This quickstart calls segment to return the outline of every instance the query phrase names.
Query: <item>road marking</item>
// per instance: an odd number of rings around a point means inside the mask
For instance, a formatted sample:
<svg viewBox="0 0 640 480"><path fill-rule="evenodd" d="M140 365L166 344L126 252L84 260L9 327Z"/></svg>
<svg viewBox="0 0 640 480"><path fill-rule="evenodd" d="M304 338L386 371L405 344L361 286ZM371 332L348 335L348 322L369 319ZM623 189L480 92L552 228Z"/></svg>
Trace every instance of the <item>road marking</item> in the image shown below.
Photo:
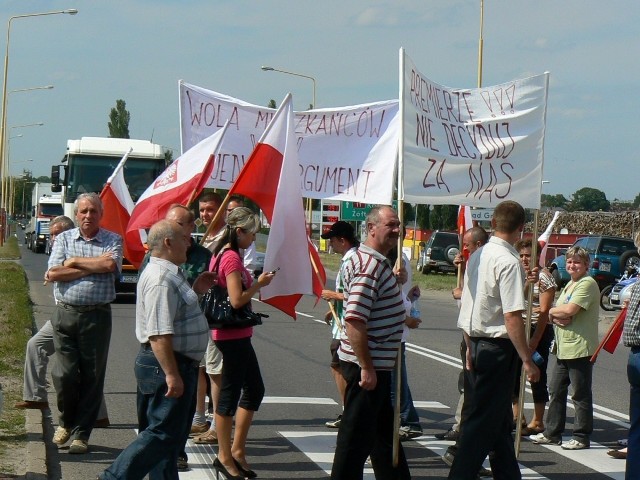
<svg viewBox="0 0 640 480"><path fill-rule="evenodd" d="M460 369L462 369L462 364L460 359L431 349L407 342L405 345L406 351L414 353ZM622 413L594 403L593 405L594 413L594 417L603 420L608 421L619 427L627 429L630 427L628 414ZM570 395L567 398L567 406L572 409L574 408ZM527 385L526 391L531 394L531 389Z"/></svg>
<svg viewBox="0 0 640 480"><path fill-rule="evenodd" d="M290 442L321 469L330 476L336 445L337 432L311 432L289 431L279 431L278 433ZM375 476L371 467L365 467L363 480L375 480Z"/></svg>
<svg viewBox="0 0 640 480"><path fill-rule="evenodd" d="M435 401L415 401L414 399L413 403L416 408L433 409L450 409L450 407L439 402Z"/></svg>
<svg viewBox="0 0 640 480"><path fill-rule="evenodd" d="M606 454L609 449L609 447L591 441L589 449L579 450L565 450L557 445L538 445L579 464L616 480L623 480L625 477L625 462L611 457ZM563 442L567 442L573 437L569 436L563 436Z"/></svg>
<svg viewBox="0 0 640 480"><path fill-rule="evenodd" d="M265 396L262 401L262 404L305 404L328 405L337 405L336 401L330 398L299 397L285 397L269 396Z"/></svg>
<svg viewBox="0 0 640 480"><path fill-rule="evenodd" d="M448 446L455 443L451 441L437 440L433 435L426 435L412 440L441 457L443 456ZM539 480L548 479L523 465L519 464L520 470L522 475L522 479L531 480ZM489 459L485 459L483 463L484 468L490 469Z"/></svg>

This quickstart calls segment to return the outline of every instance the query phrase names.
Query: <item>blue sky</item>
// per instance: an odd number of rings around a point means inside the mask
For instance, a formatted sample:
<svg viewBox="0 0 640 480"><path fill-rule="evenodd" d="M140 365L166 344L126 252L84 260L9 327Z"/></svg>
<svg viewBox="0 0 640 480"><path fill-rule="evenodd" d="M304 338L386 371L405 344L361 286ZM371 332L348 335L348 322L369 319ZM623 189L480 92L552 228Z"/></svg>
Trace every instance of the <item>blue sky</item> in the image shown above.
<svg viewBox="0 0 640 480"><path fill-rule="evenodd" d="M0 48L5 52L7 20L14 15L78 8L77 16L57 15L13 20L11 29L8 90L53 85L54 90L10 93L7 127L44 121L45 126L9 129L10 136L24 135L10 140L11 173L30 168L35 175L47 175L64 154L67 139L85 136L108 136L108 114L118 98L124 99L131 114L131 137L149 140L179 150L178 79L264 106L273 98L278 102L291 91L296 109L305 109L312 100L312 81L259 69L263 64L316 77L318 107L342 106L398 98L398 49L403 46L421 71L435 82L452 87L476 87L477 79L480 0L322 0L318 1L170 0L5 0L0 3ZM605 2L589 0L485 0L483 85L496 84L546 71L551 72L547 119L544 178L550 180L542 192L569 196L584 186L603 190L608 199L633 200L640 191L637 147L640 73L637 57L640 50L640 2L621 0Z"/></svg>

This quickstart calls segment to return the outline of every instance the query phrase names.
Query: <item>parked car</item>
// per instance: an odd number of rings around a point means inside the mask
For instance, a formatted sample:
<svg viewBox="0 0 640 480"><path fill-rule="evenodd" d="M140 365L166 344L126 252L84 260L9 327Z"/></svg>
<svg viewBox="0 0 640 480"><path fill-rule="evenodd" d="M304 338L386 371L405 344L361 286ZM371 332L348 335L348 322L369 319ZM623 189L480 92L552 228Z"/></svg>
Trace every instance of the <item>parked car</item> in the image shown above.
<svg viewBox="0 0 640 480"><path fill-rule="evenodd" d="M453 262L454 258L459 252L459 237L456 233L435 231L421 249L417 264L417 270L425 274L432 272L456 272L456 268Z"/></svg>
<svg viewBox="0 0 640 480"><path fill-rule="evenodd" d="M591 261L589 273L598 283L601 289L607 285L614 283L629 266L640 263L640 255L632 240L628 238L596 235L579 238L573 245L585 248L590 253ZM565 256L561 255L552 260L549 268L558 286L562 288L571 278L566 270Z"/></svg>

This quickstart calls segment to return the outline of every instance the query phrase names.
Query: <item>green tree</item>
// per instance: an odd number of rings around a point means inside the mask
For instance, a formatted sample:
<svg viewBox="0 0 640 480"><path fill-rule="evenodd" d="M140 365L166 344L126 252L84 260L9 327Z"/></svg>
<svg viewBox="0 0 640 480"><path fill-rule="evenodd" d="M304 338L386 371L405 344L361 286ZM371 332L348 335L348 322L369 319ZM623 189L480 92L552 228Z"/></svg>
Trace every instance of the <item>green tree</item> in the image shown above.
<svg viewBox="0 0 640 480"><path fill-rule="evenodd" d="M108 125L110 138L122 138L129 139L130 137L129 131L130 113L126 109L126 102L119 98L116 102L116 107L111 109L109 116L109 120Z"/></svg>
<svg viewBox="0 0 640 480"><path fill-rule="evenodd" d="M430 228L430 214L429 205L417 205L417 220L418 228L426 230Z"/></svg>
<svg viewBox="0 0 640 480"><path fill-rule="evenodd" d="M572 211L609 211L611 206L609 201L607 199L605 193L597 189L589 187L583 187L573 194L571 202L569 202L569 209Z"/></svg>
<svg viewBox="0 0 640 480"><path fill-rule="evenodd" d="M568 200L561 194L550 195L548 194L541 194L541 203L542 207L553 208L559 207L562 208L567 208Z"/></svg>
<svg viewBox="0 0 640 480"><path fill-rule="evenodd" d="M167 166L171 164L173 160L173 150L169 149L166 149L164 152L165 162L165 166Z"/></svg>
<svg viewBox="0 0 640 480"><path fill-rule="evenodd" d="M274 99L270 99L270 100L267 106L269 108L276 109L277 107L276 101Z"/></svg>
<svg viewBox="0 0 640 480"><path fill-rule="evenodd" d="M635 198L633 202L633 207L636 208L640 207L640 192Z"/></svg>
<svg viewBox="0 0 640 480"><path fill-rule="evenodd" d="M434 206L430 216L430 225L432 229L445 230L456 230L457 220L458 206L454 205L437 205Z"/></svg>

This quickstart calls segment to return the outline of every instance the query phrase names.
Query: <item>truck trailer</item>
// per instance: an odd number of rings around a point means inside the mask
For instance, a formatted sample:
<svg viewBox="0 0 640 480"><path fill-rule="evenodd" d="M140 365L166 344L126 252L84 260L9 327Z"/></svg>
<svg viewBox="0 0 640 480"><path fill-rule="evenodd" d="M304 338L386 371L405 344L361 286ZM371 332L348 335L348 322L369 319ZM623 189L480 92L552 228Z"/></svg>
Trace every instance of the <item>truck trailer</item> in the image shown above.
<svg viewBox="0 0 640 480"><path fill-rule="evenodd" d="M49 224L51 219L63 214L62 200L61 195L52 193L51 187L47 184L41 183L35 183L32 195L31 217L28 225L25 229L25 245L31 250L36 253L41 253L45 252L49 243Z"/></svg>
<svg viewBox="0 0 640 480"><path fill-rule="evenodd" d="M124 178L134 204L145 190L165 170L165 149L160 145L142 140L96 137L83 137L78 140L68 140L66 153L62 160L62 165L53 165L52 170L52 191L61 193L64 207L64 214L75 220L74 209L74 202L81 193L94 192L99 194L121 159L128 150L132 148L123 169ZM121 292L135 292L138 276L137 270L125 257L121 274L116 283L116 291Z"/></svg>

